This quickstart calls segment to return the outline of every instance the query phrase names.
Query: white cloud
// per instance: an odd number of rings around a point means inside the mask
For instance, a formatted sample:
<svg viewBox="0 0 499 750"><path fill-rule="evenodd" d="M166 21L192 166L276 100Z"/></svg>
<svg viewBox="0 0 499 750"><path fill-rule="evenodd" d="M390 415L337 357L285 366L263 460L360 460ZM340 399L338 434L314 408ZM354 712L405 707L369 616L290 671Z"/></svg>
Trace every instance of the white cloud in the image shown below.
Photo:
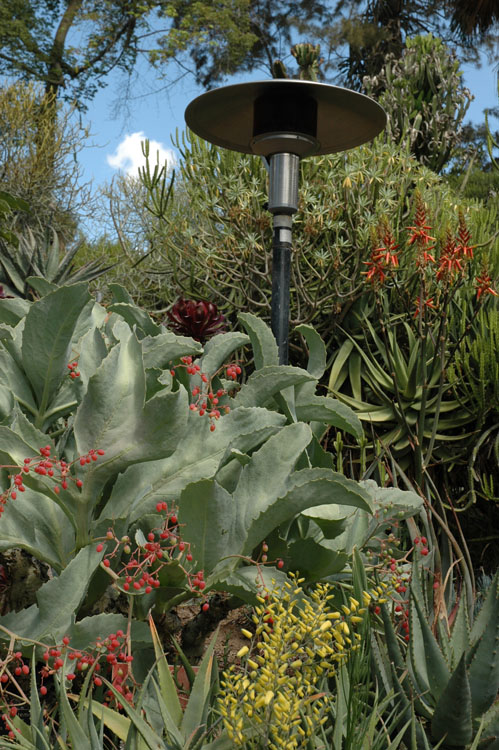
<svg viewBox="0 0 499 750"><path fill-rule="evenodd" d="M142 131L126 135L119 144L114 154L107 155L107 162L112 168L122 170L129 176L136 177L138 174L138 168L144 165L145 161L144 156L142 152L141 143L146 140L145 132ZM165 148L163 144L157 141L150 140L149 145L149 161L152 169L157 162L158 154L159 151L159 163L162 167L166 159L169 170L175 164L176 158L173 149Z"/></svg>

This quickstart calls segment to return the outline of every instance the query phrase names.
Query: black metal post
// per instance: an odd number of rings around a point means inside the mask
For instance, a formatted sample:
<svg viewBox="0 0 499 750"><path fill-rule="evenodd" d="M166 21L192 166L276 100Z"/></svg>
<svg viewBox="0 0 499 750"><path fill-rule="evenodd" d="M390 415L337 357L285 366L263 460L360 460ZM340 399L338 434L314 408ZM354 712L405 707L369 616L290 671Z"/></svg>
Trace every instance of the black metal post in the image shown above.
<svg viewBox="0 0 499 750"><path fill-rule="evenodd" d="M271 314L271 327L277 342L279 353L279 364L288 364L289 314L291 251L292 247L291 242L281 241L281 228L275 226L273 241L272 293Z"/></svg>

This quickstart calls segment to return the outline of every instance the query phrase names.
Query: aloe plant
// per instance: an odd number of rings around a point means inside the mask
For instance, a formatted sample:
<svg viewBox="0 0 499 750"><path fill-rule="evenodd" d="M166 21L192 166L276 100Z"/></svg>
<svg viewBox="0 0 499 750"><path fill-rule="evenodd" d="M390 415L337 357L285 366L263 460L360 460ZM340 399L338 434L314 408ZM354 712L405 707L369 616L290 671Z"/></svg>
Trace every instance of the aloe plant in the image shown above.
<svg viewBox="0 0 499 750"><path fill-rule="evenodd" d="M373 635L372 642L374 668L380 684L386 693L393 692L401 706L401 723L411 716L411 707L420 721L411 730L417 735L415 748L426 748L429 740L444 748L485 748L496 750L499 746L499 718L497 698L499 687L499 571L495 576L478 614L473 618L469 617L465 592L451 612L447 612L443 597L435 595L431 613L428 581L422 576L418 566L414 565L411 585L410 610L410 640L404 656L397 639L387 606L382 607L384 634Z"/></svg>

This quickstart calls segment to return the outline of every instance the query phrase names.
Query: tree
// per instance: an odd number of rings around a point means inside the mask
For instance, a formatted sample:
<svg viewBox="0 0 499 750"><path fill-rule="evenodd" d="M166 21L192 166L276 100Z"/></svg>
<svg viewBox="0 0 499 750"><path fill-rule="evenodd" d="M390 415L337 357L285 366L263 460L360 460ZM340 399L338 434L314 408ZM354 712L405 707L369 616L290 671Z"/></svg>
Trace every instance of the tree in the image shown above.
<svg viewBox="0 0 499 750"><path fill-rule="evenodd" d="M386 54L401 55L405 37L428 32L475 52L481 43L493 38L493 26L499 15L495 0L488 0L475 10L467 0L302 0L3 0L0 6L0 73L43 83L46 93L75 103L78 108L84 109L87 102L106 81L107 74L116 67L131 74L139 55L144 55L162 77L174 62L191 71L199 83L208 88L221 82L225 76L239 71L248 72L263 67L270 74L275 59L287 56L293 43L305 39L311 42L321 41L326 59L324 70L340 69L346 81L359 88L364 75L378 73Z"/></svg>
<svg viewBox="0 0 499 750"><path fill-rule="evenodd" d="M0 189L28 203L30 209L29 214L16 212L13 228L21 233L28 225L35 234L43 234L49 226L60 235L61 241L69 239L74 233L78 215L82 209L91 210L89 190L81 184L81 171L76 158L88 133L77 124L72 116L72 110L61 103L55 105L55 120L50 111L42 105L47 96L40 84L16 82L0 87Z"/></svg>
<svg viewBox="0 0 499 750"><path fill-rule="evenodd" d="M0 7L0 72L27 80L43 82L46 94L76 102L82 108L84 100L92 97L106 74L116 66L130 71L137 58L137 35L151 6L149 0L69 0L63 2L56 0L4 0Z"/></svg>

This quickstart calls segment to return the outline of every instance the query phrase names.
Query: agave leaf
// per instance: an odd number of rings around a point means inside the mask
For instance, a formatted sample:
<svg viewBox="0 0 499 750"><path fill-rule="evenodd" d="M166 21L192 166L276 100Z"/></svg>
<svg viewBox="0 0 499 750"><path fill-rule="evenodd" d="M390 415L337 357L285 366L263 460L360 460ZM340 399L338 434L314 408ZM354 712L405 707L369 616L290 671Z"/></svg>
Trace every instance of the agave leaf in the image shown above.
<svg viewBox="0 0 499 750"><path fill-rule="evenodd" d="M456 616L452 628L450 640L450 648L452 655L454 665L461 656L470 646L470 628L468 616L468 604L467 600L466 589L463 589L459 602Z"/></svg>
<svg viewBox="0 0 499 750"><path fill-rule="evenodd" d="M450 673L441 651L432 633L417 597L412 592L410 605L411 617L411 631L410 650L411 662L415 677L425 692L428 691L437 702L447 685L450 678Z"/></svg>
<svg viewBox="0 0 499 750"><path fill-rule="evenodd" d="M182 709L178 697L178 693L167 662L165 656L152 615L149 615L149 621L155 654L156 659L155 668L158 678L158 686L161 695L166 704L171 721L176 728L180 727L182 719ZM170 731L169 727L167 726L168 731Z"/></svg>
<svg viewBox="0 0 499 750"><path fill-rule="evenodd" d="M59 701L59 708L64 724L67 729L69 737L72 747L76 747L80 750L93 750L90 740L86 733L78 721L69 703L64 685L60 687L58 699Z"/></svg>
<svg viewBox="0 0 499 750"><path fill-rule="evenodd" d="M362 362L360 356L357 351L351 353L348 362L348 370L350 382L350 386L352 390L353 397L361 402L362 398Z"/></svg>
<svg viewBox="0 0 499 750"><path fill-rule="evenodd" d="M469 665L468 673L472 697L472 710L474 718L479 717L490 708L497 696L499 689L499 659L498 654L499 632L499 597L496 591L496 596L492 599L491 616L479 640Z"/></svg>
<svg viewBox="0 0 499 750"><path fill-rule="evenodd" d="M218 633L218 627L213 636L199 667L196 677L192 686L188 702L185 709L181 725L181 731L184 737L188 738L194 735L197 730L206 725L209 707L209 700L212 687L212 681L214 665L214 649Z"/></svg>
<svg viewBox="0 0 499 750"><path fill-rule="evenodd" d="M147 750L166 750L166 747L162 740L149 726L144 720L138 711L134 708L126 701L124 701L121 695L107 679L102 678L106 686L113 694L118 701L122 704L124 712L128 715L130 721L142 737L147 742Z"/></svg>
<svg viewBox="0 0 499 750"><path fill-rule="evenodd" d="M350 339L346 339L342 344L338 351L331 367L328 384L328 390L335 392L340 389L347 375L347 366L353 347L353 343Z"/></svg>
<svg viewBox="0 0 499 750"><path fill-rule="evenodd" d="M43 296L57 289L58 285L49 281L45 278L40 276L30 276L26 278L26 283L38 293Z"/></svg>
<svg viewBox="0 0 499 750"><path fill-rule="evenodd" d="M471 690L466 671L466 663L465 654L463 654L456 668L442 692L436 704L431 725L432 736L437 740L445 739L445 744L452 747L465 745L471 742L473 734L471 694Z"/></svg>

